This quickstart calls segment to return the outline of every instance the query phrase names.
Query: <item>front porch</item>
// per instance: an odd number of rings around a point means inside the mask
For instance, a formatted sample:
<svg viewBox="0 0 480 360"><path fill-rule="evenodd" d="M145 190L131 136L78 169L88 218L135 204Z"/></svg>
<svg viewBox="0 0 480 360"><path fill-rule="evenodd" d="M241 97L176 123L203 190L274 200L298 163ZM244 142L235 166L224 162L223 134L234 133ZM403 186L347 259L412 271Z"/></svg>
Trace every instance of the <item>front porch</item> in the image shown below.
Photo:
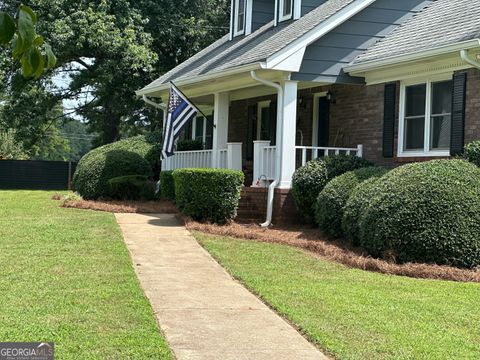
<svg viewBox="0 0 480 360"><path fill-rule="evenodd" d="M335 104L328 86L312 88L311 85L289 80L282 80L274 83L278 88L261 85L191 98L194 103L200 106L206 114L211 116L216 127L212 129L199 127L198 123L187 130L183 138L202 140L206 149L202 150L178 152L172 157L163 161L162 170L171 170L182 168L195 168L202 167L241 170L245 173L245 185L263 188L268 187L273 181L278 189L290 189L292 176L296 169L311 160L327 156L346 154L363 157L364 153L363 145L359 142L345 141L345 136L340 136L337 124L330 119L331 111ZM351 85L358 88L362 86ZM211 133L211 138L206 137Z"/></svg>

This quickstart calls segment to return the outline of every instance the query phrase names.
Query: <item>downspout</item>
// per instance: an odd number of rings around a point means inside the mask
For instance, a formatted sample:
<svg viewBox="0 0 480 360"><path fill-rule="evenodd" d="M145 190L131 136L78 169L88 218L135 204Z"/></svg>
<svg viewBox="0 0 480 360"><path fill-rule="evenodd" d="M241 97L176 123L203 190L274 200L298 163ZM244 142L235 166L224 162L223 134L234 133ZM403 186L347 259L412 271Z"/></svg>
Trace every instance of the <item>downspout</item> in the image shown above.
<svg viewBox="0 0 480 360"><path fill-rule="evenodd" d="M270 184L268 189L267 212L266 221L259 226L263 227L267 227L271 225L272 218L273 214L273 209L274 193L275 189L279 183L281 162L280 151L282 144L277 142L276 161L276 172L274 181ZM279 137L277 132L277 139L282 139L283 123L283 97L284 95L282 86L274 82L260 78L257 74L254 69L251 73L251 77L258 82L270 87L276 88L278 97L277 100L278 107L277 114L277 119L280 118L281 120L281 126L277 126L277 130L280 134Z"/></svg>
<svg viewBox="0 0 480 360"><path fill-rule="evenodd" d="M472 59L468 56L468 54L467 50L463 49L460 52L461 59L467 63L479 69L480 69L480 62L477 61Z"/></svg>

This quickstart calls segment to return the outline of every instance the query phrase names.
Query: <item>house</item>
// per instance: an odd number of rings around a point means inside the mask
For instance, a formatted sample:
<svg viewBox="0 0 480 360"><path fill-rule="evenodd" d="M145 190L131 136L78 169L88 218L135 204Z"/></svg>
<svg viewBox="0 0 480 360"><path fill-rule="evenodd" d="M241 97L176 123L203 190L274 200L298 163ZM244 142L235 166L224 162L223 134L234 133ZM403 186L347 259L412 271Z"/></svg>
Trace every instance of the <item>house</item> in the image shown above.
<svg viewBox="0 0 480 360"><path fill-rule="evenodd" d="M341 153L356 154L384 166L392 167L408 162L459 155L465 143L480 137L480 19L480 7L477 0L232 0L230 33L136 93L152 104L167 102L170 80L213 118L216 128L199 117L186 136L203 140L208 146L204 151L179 153L163 163L164 170L179 167L215 167L243 169L247 178L244 196L261 209L266 207L265 187L270 185L269 210L274 197L274 215L277 219L288 218L291 203L288 199L292 176L296 168L312 158Z"/></svg>

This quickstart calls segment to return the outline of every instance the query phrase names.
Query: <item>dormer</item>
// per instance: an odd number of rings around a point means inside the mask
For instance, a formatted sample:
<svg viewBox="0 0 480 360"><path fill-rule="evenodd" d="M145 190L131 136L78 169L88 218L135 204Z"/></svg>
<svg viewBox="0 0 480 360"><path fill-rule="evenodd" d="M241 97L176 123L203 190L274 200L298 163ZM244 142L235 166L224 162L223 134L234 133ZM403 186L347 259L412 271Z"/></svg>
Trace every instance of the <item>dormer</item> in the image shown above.
<svg viewBox="0 0 480 360"><path fill-rule="evenodd" d="M249 35L268 23L273 22L275 26L291 20L298 19L328 0L231 0L231 8L230 39L245 35Z"/></svg>

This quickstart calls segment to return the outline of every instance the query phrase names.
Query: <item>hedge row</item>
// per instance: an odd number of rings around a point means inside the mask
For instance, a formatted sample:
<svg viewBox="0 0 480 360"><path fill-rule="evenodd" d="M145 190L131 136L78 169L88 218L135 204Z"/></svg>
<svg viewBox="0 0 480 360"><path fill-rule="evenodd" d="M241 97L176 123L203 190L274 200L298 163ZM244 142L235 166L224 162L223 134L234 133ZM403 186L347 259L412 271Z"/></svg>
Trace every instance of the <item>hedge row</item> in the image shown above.
<svg viewBox="0 0 480 360"><path fill-rule="evenodd" d="M405 165L394 170L377 180L365 182L359 185L347 202L343 219L343 229L348 236L375 257L393 257L400 262L423 262L471 268L480 265L480 168L463 160L438 160L429 162Z"/></svg>
<svg viewBox="0 0 480 360"><path fill-rule="evenodd" d="M205 221L222 224L227 222L234 218L239 204L241 188L244 182L244 174L240 171L215 169L178 169L173 172L173 176L175 187L175 198L178 209L185 215L197 221Z"/></svg>
<svg viewBox="0 0 480 360"><path fill-rule="evenodd" d="M120 141L97 148L91 151L80 160L73 178L73 189L86 199L95 199L109 197L109 191L108 181L117 177L135 175L151 177L158 171L160 155L159 140L156 135L150 135L148 136L139 136Z"/></svg>
<svg viewBox="0 0 480 360"><path fill-rule="evenodd" d="M292 179L292 193L298 210L307 222L313 223L315 219L315 209L318 196L328 182L334 178L347 172L355 170L360 168L373 166L373 163L353 155L337 155L314 160L309 162L304 166L296 170Z"/></svg>
<svg viewBox="0 0 480 360"><path fill-rule="evenodd" d="M316 206L316 222L325 234L336 237L341 237L344 235L342 229L342 219L345 206L351 194L359 184L371 178L378 178L382 176L387 172L384 168L374 167L367 167L348 172L331 180L320 193L317 199Z"/></svg>

